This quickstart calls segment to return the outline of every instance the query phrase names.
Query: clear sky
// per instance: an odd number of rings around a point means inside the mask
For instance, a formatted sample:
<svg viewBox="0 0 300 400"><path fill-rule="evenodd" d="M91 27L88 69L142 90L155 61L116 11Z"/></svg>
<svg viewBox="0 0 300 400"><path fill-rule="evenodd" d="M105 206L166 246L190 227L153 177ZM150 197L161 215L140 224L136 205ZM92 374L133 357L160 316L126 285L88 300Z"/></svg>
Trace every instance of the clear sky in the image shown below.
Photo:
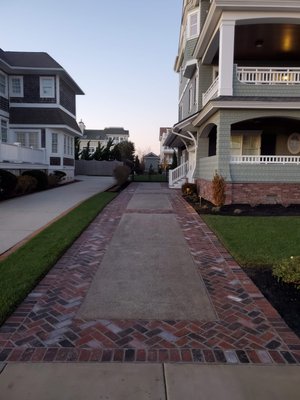
<svg viewBox="0 0 300 400"><path fill-rule="evenodd" d="M182 6L182 0L9 0L1 0L1 34L0 47L6 51L45 51L64 67L84 92L85 96L77 96L77 120L83 119L87 129L101 129L111 126L121 126L130 131L130 140L134 142L137 149L143 152L152 151L158 153L159 149L158 135L160 126L172 126L177 120L178 77L173 68L177 52Z"/></svg>

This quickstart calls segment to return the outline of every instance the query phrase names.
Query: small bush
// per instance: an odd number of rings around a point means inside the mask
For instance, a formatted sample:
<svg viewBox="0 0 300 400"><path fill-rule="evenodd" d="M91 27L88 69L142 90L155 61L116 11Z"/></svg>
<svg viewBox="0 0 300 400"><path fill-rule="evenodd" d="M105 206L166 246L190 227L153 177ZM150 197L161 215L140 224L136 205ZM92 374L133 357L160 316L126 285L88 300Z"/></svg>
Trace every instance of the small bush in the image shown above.
<svg viewBox="0 0 300 400"><path fill-rule="evenodd" d="M23 176L28 175L33 177L36 178L37 182L37 190L42 190L47 189L48 185L48 177L46 173L40 170L29 170L22 173Z"/></svg>
<svg viewBox="0 0 300 400"><path fill-rule="evenodd" d="M216 172L214 177L212 181L212 191L213 201L216 206L221 207L225 202L226 197L225 192L225 188L226 186L224 178Z"/></svg>
<svg viewBox="0 0 300 400"><path fill-rule="evenodd" d="M294 284L299 290L300 288L300 256L291 256L290 258L281 260L281 261L276 263L273 267L272 274L280 280L281 280L286 283L290 284Z"/></svg>
<svg viewBox="0 0 300 400"><path fill-rule="evenodd" d="M11 194L14 190L17 183L17 177L13 174L8 171L1 169L0 170L0 197L5 196Z"/></svg>
<svg viewBox="0 0 300 400"><path fill-rule="evenodd" d="M121 165L119 166L118 166L114 169L113 174L117 182L117 184L121 186L125 184L127 181L129 177L131 171L129 167L125 165Z"/></svg>
<svg viewBox="0 0 300 400"><path fill-rule="evenodd" d="M48 175L48 186L50 187L54 187L58 185L60 181L60 177L56 175L52 174Z"/></svg>
<svg viewBox="0 0 300 400"><path fill-rule="evenodd" d="M37 183L37 179L31 176L27 175L22 176L22 175L17 177L17 181L16 190L15 188L16 193L22 193L20 194L29 193L33 191L36 190L38 182Z"/></svg>
<svg viewBox="0 0 300 400"><path fill-rule="evenodd" d="M192 195L197 194L197 185L192 183L184 183L181 188L183 196L184 195Z"/></svg>

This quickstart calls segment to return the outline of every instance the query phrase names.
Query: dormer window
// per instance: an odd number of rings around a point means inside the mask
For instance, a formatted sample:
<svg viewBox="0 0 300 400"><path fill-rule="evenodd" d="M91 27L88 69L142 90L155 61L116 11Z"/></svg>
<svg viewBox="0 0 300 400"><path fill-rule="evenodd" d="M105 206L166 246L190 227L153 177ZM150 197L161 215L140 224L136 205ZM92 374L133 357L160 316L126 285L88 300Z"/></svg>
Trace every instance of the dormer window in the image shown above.
<svg viewBox="0 0 300 400"><path fill-rule="evenodd" d="M23 77L21 76L10 76L9 79L9 87L10 97L22 97L24 96L23 87Z"/></svg>
<svg viewBox="0 0 300 400"><path fill-rule="evenodd" d="M55 82L54 77L40 77L40 97L43 98L54 98L55 96Z"/></svg>
<svg viewBox="0 0 300 400"><path fill-rule="evenodd" d="M194 11L188 14L187 23L187 31L186 36L187 34L187 39L191 39L197 37L199 34L199 11L197 10Z"/></svg>

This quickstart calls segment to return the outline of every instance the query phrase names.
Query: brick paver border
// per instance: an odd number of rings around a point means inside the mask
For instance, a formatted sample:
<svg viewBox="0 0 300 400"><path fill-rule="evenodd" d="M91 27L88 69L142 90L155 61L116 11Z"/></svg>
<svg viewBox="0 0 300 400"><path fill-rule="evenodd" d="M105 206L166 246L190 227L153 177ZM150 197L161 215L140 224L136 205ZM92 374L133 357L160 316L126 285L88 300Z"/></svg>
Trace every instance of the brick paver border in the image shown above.
<svg viewBox="0 0 300 400"><path fill-rule="evenodd" d="M165 184L161 184L162 188L167 191L173 210L127 210L126 207L138 186L137 182L133 183L108 205L30 294L0 329L0 362L13 362L17 361L42 362L172 362L218 363L241 364L245 363L260 364L300 364L300 341L230 255L192 207L185 202L178 191L167 190ZM89 288L94 275L99 267L106 250L123 214L132 212L147 213L174 213L176 216L192 254L197 270L203 279L218 317L216 321L105 320L96 320L88 321L76 318L76 314Z"/></svg>

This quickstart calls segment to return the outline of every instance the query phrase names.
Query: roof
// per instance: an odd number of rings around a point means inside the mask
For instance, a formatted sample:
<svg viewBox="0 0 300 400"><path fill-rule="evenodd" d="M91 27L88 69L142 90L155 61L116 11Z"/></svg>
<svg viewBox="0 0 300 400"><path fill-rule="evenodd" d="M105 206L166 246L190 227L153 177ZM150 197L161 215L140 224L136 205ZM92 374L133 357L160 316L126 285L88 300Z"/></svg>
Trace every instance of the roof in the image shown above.
<svg viewBox="0 0 300 400"><path fill-rule="evenodd" d="M164 133L168 132L166 131L173 129L170 127L160 127L159 134L159 139L160 141Z"/></svg>
<svg viewBox="0 0 300 400"><path fill-rule="evenodd" d="M5 51L2 49L0 49L0 66L6 73L11 74L29 74L34 72L36 74L56 74L62 77L74 90L76 94L85 94L82 90L64 68L47 53L45 52L34 52L12 51Z"/></svg>
<svg viewBox="0 0 300 400"><path fill-rule="evenodd" d="M42 127L49 125L58 126L65 126L81 135L81 131L75 119L61 109L51 108L15 108L11 107L10 110L10 124L30 125Z"/></svg>
<svg viewBox="0 0 300 400"><path fill-rule="evenodd" d="M143 157L145 158L159 158L159 156L158 156L152 152L148 153L148 154Z"/></svg>
<svg viewBox="0 0 300 400"><path fill-rule="evenodd" d="M107 135L117 135L115 136L124 135L128 135L129 137L129 131L121 127L109 127L111 128L106 128L103 130L84 129L83 139L98 140L105 140L107 139Z"/></svg>

